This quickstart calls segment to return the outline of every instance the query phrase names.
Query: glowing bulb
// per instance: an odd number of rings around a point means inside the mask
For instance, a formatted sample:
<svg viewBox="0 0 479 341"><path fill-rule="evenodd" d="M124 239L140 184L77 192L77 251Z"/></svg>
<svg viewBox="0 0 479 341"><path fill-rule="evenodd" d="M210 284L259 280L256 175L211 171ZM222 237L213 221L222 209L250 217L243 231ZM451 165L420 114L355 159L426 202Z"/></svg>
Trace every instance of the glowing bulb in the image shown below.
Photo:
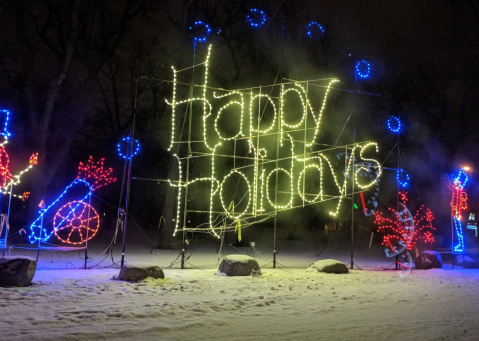
<svg viewBox="0 0 479 341"><path fill-rule="evenodd" d="M324 29L319 23L315 22L311 22L306 28L306 33L309 38L314 39L318 39L322 36L324 35Z"/></svg>
<svg viewBox="0 0 479 341"><path fill-rule="evenodd" d="M117 148L118 154L122 158L130 160L132 158L137 155L140 149L140 145L137 139L133 139L132 143L130 145L130 137L126 136L117 144ZM128 157L128 151L130 147L131 145L132 150L130 150L129 155Z"/></svg>
<svg viewBox="0 0 479 341"><path fill-rule="evenodd" d="M208 24L204 23L201 21L196 21L190 28L191 32L193 30L194 40L200 42L204 42L207 40L207 36L211 33L211 30Z"/></svg>
<svg viewBox="0 0 479 341"><path fill-rule="evenodd" d="M231 225L231 219L237 226L247 219L256 218L256 214L266 215L293 208L295 200L302 199L302 202L313 203L334 199L337 204L336 209L330 213L337 216L343 200L347 195L348 181L355 181L359 187L366 189L376 184L381 174L381 167L378 161L363 156L373 148L378 153L378 145L373 142L357 144L350 148L352 155L359 149L359 158L377 170L367 184L362 176L360 184L357 176L345 176L352 173L352 162L348 164L345 174L338 172L330 161L329 156L313 149L319 134L322 117L325 112L330 92L338 79L329 80L317 107L313 107L308 97L308 88L298 83L281 85L277 94L273 95L264 93L261 88L252 88L247 91L235 90L219 90L211 92L208 82L210 66L211 46L209 46L204 65L204 83L201 95L181 100L177 99L178 75L181 71L176 71L173 67L173 89L171 101L166 101L172 108L172 129L170 146L188 143L192 152L181 157L174 154L178 161L179 171L177 181L170 181L170 185L178 188L174 234L187 225L182 221L184 210L191 212L189 207L184 207L185 203L190 204L184 197L187 186L193 186L200 181L209 182L209 209L197 213L209 213L209 221L205 223L209 232L218 238L219 220L224 221L226 225ZM202 130L204 135L197 140L184 140L185 135L176 130L176 123L184 112L176 107L182 104L194 105L194 102L201 102L203 107L203 116L196 114L197 104L193 108L193 127L201 135ZM244 183L244 210L233 212L233 208L239 204L226 197L232 177ZM317 193L306 193L304 184L307 171L319 172L319 189ZM277 197L273 198L272 193L278 190L272 178L278 172L287 181L278 183L287 188L282 194L281 202L276 202ZM194 158L196 165L205 164L201 177L195 177L191 167L187 177L185 165ZM285 119L285 96L294 96L298 104ZM272 114L267 123L262 125L264 101ZM278 151L273 153L274 148L268 140L277 139ZM303 135L299 141L295 140L298 131ZM331 179L334 183L329 186L324 179ZM356 174L363 168L359 167Z"/></svg>
<svg viewBox="0 0 479 341"><path fill-rule="evenodd" d="M246 18L246 21L249 21L251 26L255 27L259 27L263 25L266 21L266 17L265 13L261 10L254 8L249 11L249 12Z"/></svg>
<svg viewBox="0 0 479 341"><path fill-rule="evenodd" d="M393 132L395 133L399 133L401 129L401 122L398 117L395 116L391 116L387 121L388 129Z"/></svg>
<svg viewBox="0 0 479 341"><path fill-rule="evenodd" d="M360 60L362 61L357 62L355 69L356 69L356 73L359 77L364 79L369 77L371 69L371 64L364 60Z"/></svg>

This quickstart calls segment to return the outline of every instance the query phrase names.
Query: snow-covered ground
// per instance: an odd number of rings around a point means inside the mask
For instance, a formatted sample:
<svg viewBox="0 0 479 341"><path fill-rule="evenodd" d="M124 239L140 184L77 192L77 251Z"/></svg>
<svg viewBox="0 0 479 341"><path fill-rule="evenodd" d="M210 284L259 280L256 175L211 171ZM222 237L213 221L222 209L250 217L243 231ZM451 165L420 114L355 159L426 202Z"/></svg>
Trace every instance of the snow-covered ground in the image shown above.
<svg viewBox="0 0 479 341"><path fill-rule="evenodd" d="M177 258L179 251L153 250L146 244L126 245L126 261L146 261L162 266L166 276L163 280L147 279L137 284L114 280L120 271L109 256L98 265L103 258L100 254L106 245L92 243L89 269L83 270L82 252L42 252L32 286L23 288L0 288L0 340L7 340L392 340L448 340L453 339L474 340L479 338L479 269L453 268L446 262L445 269L415 270L405 278L401 278L396 270L383 271L391 262L378 247L371 249L364 247L355 250L355 263L364 270L355 269L344 275L324 274L308 271L307 266L319 259L334 258L350 264L350 247L330 245L318 256L319 251L303 243L290 242L283 246L278 255L278 268L272 269L272 249L258 247L255 256L262 268L262 275L251 277L224 277L216 274L220 260L214 244L190 245L187 253L189 257L186 271L179 269L179 262L169 266ZM227 245L223 250L223 255L241 252ZM32 251L13 249L12 254L35 255ZM115 245L114 262L118 262L121 246Z"/></svg>

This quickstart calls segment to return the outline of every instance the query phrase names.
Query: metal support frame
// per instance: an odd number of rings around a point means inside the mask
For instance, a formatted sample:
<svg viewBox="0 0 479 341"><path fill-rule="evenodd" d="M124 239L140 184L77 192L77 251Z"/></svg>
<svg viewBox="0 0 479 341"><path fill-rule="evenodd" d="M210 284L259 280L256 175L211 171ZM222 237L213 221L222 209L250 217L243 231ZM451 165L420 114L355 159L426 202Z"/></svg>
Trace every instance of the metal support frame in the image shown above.
<svg viewBox="0 0 479 341"><path fill-rule="evenodd" d="M121 263L121 267L123 267L125 260L126 235L127 229L128 215L129 211L128 211L130 188L131 172L132 154L134 135L135 119L135 115L133 115L133 120L132 125L130 131L130 138L129 143L127 146L127 158L125 161L125 169L127 165L126 193L125 196L125 216L123 228L123 237L122 248ZM122 199L120 197L120 202Z"/></svg>

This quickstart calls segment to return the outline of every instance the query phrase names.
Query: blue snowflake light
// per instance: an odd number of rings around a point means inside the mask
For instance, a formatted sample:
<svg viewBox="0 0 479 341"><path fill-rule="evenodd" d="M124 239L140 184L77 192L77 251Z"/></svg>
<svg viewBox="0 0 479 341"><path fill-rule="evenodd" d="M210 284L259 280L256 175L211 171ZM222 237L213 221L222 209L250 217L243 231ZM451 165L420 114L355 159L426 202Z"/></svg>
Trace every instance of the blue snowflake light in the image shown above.
<svg viewBox="0 0 479 341"><path fill-rule="evenodd" d="M391 116L387 121L387 125L389 130L395 133L399 133L401 129L401 122L399 118L395 116Z"/></svg>
<svg viewBox="0 0 479 341"><path fill-rule="evenodd" d="M190 25L190 30L193 32L194 40L198 42L204 42L207 40L207 36L211 33L211 30L208 24L204 23L201 21L196 21L191 27Z"/></svg>
<svg viewBox="0 0 479 341"><path fill-rule="evenodd" d="M132 150L129 157L127 156L128 152L128 148L130 143L130 137L128 136L126 137L125 137L119 142L117 146L118 154L121 157L125 159L130 159L137 155L140 149L140 145L138 141L139 140L133 139L131 146L132 144Z"/></svg>
<svg viewBox="0 0 479 341"><path fill-rule="evenodd" d="M261 27L266 21L266 17L265 13L261 10L254 8L252 8L249 12L246 18L246 21L250 22L250 25L254 27Z"/></svg>
<svg viewBox="0 0 479 341"><path fill-rule="evenodd" d="M323 34L324 36L324 30L322 26L319 23L315 22L311 22L306 28L307 31L306 32L307 36L312 39L319 39Z"/></svg>
<svg viewBox="0 0 479 341"><path fill-rule="evenodd" d="M362 60L358 62L355 67L357 76L364 79L369 77L371 68L371 64L364 60Z"/></svg>
<svg viewBox="0 0 479 341"><path fill-rule="evenodd" d="M410 179L409 175L406 171L402 169L398 169L397 172L397 179L399 186L403 187L403 188L408 186Z"/></svg>

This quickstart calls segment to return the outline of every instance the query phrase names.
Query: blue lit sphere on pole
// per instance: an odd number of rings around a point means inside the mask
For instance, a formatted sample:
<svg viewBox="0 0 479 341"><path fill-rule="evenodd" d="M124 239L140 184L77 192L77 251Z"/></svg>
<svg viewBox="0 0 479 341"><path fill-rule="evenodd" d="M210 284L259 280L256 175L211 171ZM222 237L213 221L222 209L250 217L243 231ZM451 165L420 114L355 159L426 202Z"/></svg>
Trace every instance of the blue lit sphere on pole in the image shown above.
<svg viewBox="0 0 479 341"><path fill-rule="evenodd" d="M387 125L389 130L394 133L399 133L401 129L401 122L399 118L395 116L391 116L387 121Z"/></svg>
<svg viewBox="0 0 479 341"><path fill-rule="evenodd" d="M398 184L399 186L404 188L408 186L409 184L410 179L409 175L406 171L402 169L398 169L397 172L397 178Z"/></svg>
<svg viewBox="0 0 479 341"><path fill-rule="evenodd" d="M312 39L318 39L324 35L324 30L322 26L319 23L315 22L311 22L306 28L307 31L306 32L307 36Z"/></svg>
<svg viewBox="0 0 479 341"><path fill-rule="evenodd" d="M129 157L128 156L128 148L130 145L130 137L128 136L126 137L125 137L119 142L117 146L118 154L121 157L129 160L139 153L140 145L138 141L139 140L133 139L131 145L132 150Z"/></svg>
<svg viewBox="0 0 479 341"><path fill-rule="evenodd" d="M195 41L200 42L204 42L207 40L207 36L211 33L211 30L208 24L204 23L201 21L196 21L191 27L190 25L190 30L192 31L194 38Z"/></svg>
<svg viewBox="0 0 479 341"><path fill-rule="evenodd" d="M254 8L249 11L249 12L246 18L246 21L250 22L250 25L254 27L261 27L266 21L266 17L265 13L261 10Z"/></svg>
<svg viewBox="0 0 479 341"><path fill-rule="evenodd" d="M364 60L362 60L358 62L355 67L357 76L364 79L369 77L371 68L371 64Z"/></svg>

